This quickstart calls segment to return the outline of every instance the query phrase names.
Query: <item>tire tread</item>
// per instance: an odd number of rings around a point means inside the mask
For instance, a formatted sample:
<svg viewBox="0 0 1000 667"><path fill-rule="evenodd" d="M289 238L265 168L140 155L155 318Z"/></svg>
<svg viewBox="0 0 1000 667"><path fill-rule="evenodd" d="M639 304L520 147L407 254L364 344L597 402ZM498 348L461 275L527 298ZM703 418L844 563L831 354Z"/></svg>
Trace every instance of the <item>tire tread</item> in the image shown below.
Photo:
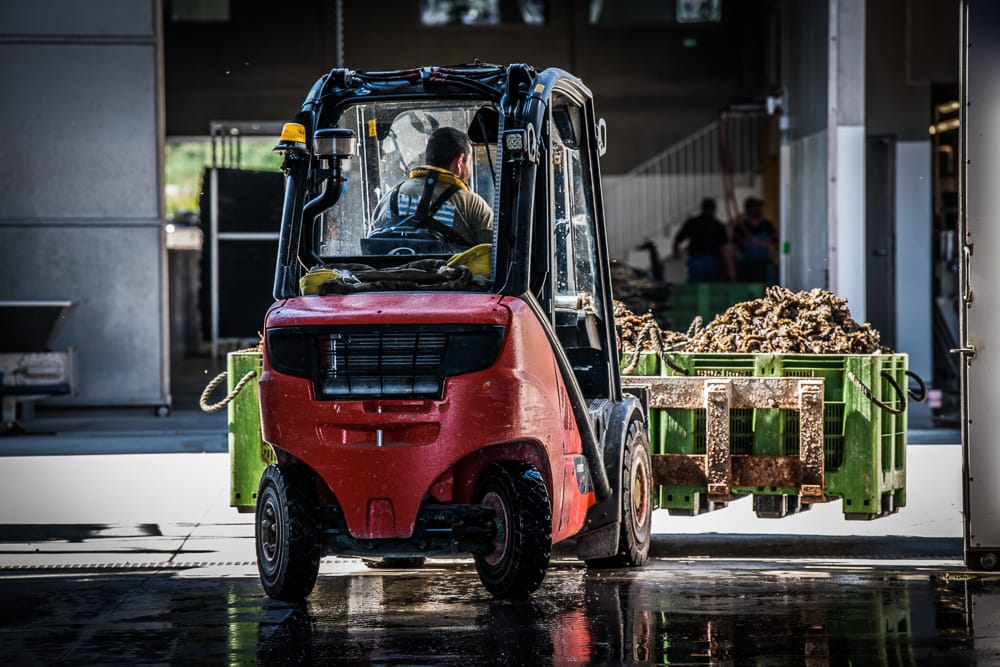
<svg viewBox="0 0 1000 667"><path fill-rule="evenodd" d="M313 479L307 470L299 464L269 465L262 476L258 498L258 511L267 486L274 486L275 492L285 505L287 513L287 542L284 546L287 563L279 564L273 576L269 576L263 569L259 531L259 525L255 530L255 538L261 583L269 597L283 601L296 602L304 600L312 591L318 578L319 565L322 554L318 513L318 506Z"/></svg>
<svg viewBox="0 0 1000 667"><path fill-rule="evenodd" d="M475 557L476 567L483 585L497 597L519 597L528 595L539 587L547 571L551 553L551 507L547 488L541 475L532 465L525 463L495 465L487 471L480 483L480 498L486 485L493 483L505 490L511 503L511 522L516 525L507 529L512 531L511 555L509 560L498 566L491 566L481 557Z"/></svg>

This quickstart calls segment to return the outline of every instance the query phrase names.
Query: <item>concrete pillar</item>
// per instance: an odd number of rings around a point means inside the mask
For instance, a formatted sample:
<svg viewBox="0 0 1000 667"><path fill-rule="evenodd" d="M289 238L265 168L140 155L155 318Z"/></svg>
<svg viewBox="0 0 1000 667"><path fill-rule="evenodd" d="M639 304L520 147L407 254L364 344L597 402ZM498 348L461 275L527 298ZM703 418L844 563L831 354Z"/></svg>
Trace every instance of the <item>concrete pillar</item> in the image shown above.
<svg viewBox="0 0 1000 667"><path fill-rule="evenodd" d="M827 211L829 274L829 290L847 299L853 318L858 321L866 321L865 178L865 0L829 0L828 60Z"/></svg>
<svg viewBox="0 0 1000 667"><path fill-rule="evenodd" d="M1000 326L1000 310L997 306L996 287L1000 279L1000 227L997 223L997 212L1000 208L1000 151L996 150L1000 127L1000 52L1000 5L992 0L964 0L963 5L963 65L961 135L961 245L962 395L962 428L964 451L965 556L967 565L976 569L1000 569L1000 416L1000 384L997 380L1000 358L995 344Z"/></svg>

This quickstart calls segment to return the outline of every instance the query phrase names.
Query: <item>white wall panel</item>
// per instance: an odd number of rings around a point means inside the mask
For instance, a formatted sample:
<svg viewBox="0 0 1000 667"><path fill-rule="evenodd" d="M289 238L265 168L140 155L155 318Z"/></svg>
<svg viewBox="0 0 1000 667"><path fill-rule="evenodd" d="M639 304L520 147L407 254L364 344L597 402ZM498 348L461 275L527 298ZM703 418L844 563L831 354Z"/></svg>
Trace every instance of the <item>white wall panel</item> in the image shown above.
<svg viewBox="0 0 1000 667"><path fill-rule="evenodd" d="M103 37L128 37L143 36L151 38L155 35L155 14L157 6L155 2L131 0L3 0L0 4L0 25L4 34L26 36Z"/></svg>
<svg viewBox="0 0 1000 667"><path fill-rule="evenodd" d="M76 347L79 382L77 399L50 399L49 404L100 405L158 405L163 403L161 380L165 373L161 351L164 341L161 314L162 233L159 227L94 226L80 223L67 226L33 225L22 227L0 226L0 300L68 300L78 303L52 341L53 349ZM17 326L16 321L2 326Z"/></svg>
<svg viewBox="0 0 1000 667"><path fill-rule="evenodd" d="M53 348L75 347L78 352L77 397L49 399L47 405L104 406L164 405L169 403L166 289L166 255L162 225L162 70L159 40L160 1L154 0L9 0L0 4L0 88L4 91L0 113L0 253L0 300L70 300L77 304L53 342ZM18 322L3 322L4 327L16 327Z"/></svg>
<svg viewBox="0 0 1000 667"><path fill-rule="evenodd" d="M156 51L153 44L0 43L0 90L21 92L4 98L2 114L4 121L3 158L0 162L0 219L42 218L102 219L102 224L121 219L158 218L159 194L155 188L159 166L157 143Z"/></svg>

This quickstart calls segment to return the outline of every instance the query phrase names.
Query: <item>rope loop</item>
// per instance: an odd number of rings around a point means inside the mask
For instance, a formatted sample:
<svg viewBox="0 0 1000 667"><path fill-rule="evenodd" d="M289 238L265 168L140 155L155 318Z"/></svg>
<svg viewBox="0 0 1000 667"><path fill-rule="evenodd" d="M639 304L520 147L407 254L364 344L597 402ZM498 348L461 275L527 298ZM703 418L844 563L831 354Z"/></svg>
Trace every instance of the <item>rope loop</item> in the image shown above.
<svg viewBox="0 0 1000 667"><path fill-rule="evenodd" d="M208 398L220 383L228 377L228 372L224 371L211 380L203 391L199 400L199 404L202 410L209 413L216 412L230 403L236 396L257 374L256 370L251 370L246 373L229 394L216 404L208 404Z"/></svg>
<svg viewBox="0 0 1000 667"><path fill-rule="evenodd" d="M869 388L865 386L857 376L852 371L848 370L847 375L854 386L867 398L878 407L891 414L896 415L902 414L906 408L905 395L901 387L888 371L882 371L881 375L883 379L887 381L896 392L898 401L902 404L902 407L896 408L889 405L876 398Z"/></svg>
<svg viewBox="0 0 1000 667"><path fill-rule="evenodd" d="M628 375L635 371L639 364L643 353L643 342L648 339L651 348L657 352L657 342L660 338L659 328L656 324L651 322L643 326L638 333L634 345L635 349L629 363L623 370L623 374Z"/></svg>

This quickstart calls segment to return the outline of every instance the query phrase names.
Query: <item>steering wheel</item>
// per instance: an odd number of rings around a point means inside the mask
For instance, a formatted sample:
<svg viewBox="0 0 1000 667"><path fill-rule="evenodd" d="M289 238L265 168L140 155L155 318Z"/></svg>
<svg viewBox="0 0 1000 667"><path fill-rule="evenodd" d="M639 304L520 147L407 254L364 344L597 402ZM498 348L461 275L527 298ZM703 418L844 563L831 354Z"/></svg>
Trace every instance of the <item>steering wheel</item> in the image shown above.
<svg viewBox="0 0 1000 667"><path fill-rule="evenodd" d="M393 249L388 252L388 255L415 255L416 253L414 249L406 246L402 246Z"/></svg>

